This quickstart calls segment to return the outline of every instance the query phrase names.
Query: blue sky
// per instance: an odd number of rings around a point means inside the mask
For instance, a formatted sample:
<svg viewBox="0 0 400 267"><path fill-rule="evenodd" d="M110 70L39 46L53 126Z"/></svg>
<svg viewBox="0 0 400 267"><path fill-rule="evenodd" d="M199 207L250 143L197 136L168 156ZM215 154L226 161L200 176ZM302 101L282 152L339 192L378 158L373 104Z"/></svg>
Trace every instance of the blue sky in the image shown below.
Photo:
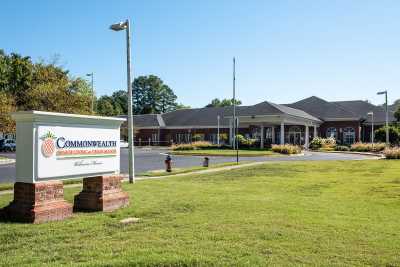
<svg viewBox="0 0 400 267"><path fill-rule="evenodd" d="M124 33L107 30L110 24L129 18L133 24L133 56L134 76L154 74L162 78L178 95L178 101L196 107L205 106L211 99L231 97L232 79L232 56L237 57L237 94L244 104L253 104L266 100L278 103L288 103L313 95L332 100L368 99L374 103L383 103L382 96L376 96L376 91L388 88L390 101L400 98L400 18L400 1L337 0L250 1L229 0L177 1L131 1L127 0L99 1L19 1L3 0L1 4L0 29L0 47L7 52L15 52L30 56L35 60L41 58L49 59L55 54L59 54L61 63L75 76L83 76L89 72L95 72L95 87L99 95L126 88L125 39Z"/></svg>

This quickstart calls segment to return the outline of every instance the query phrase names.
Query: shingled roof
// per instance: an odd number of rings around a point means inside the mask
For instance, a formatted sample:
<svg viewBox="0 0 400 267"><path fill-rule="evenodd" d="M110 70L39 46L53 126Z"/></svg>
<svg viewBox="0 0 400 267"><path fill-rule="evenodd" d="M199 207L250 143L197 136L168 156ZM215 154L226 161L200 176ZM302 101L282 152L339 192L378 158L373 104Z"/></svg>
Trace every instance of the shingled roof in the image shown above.
<svg viewBox="0 0 400 267"><path fill-rule="evenodd" d="M200 127L209 126L217 126L217 117L220 116L220 126L228 126L230 121L226 118L231 115L233 111L233 107L209 107L207 108L187 109L183 109L162 114L165 123L167 127L192 126L196 126ZM242 110L248 108L245 106L237 106L237 113L239 114Z"/></svg>
<svg viewBox="0 0 400 267"><path fill-rule="evenodd" d="M281 105L266 101L261 103L260 103L253 106L249 106L245 108L244 108L238 112L238 116L246 116L267 115L288 115L297 117L316 121L320 121L319 119L301 110L290 107L289 106Z"/></svg>
<svg viewBox="0 0 400 267"><path fill-rule="evenodd" d="M361 119L361 117L349 110L333 102L329 102L315 96L310 97L291 104L287 104L286 106L302 110L308 113L325 121L334 120L341 119L339 120L348 119L357 120Z"/></svg>
<svg viewBox="0 0 400 267"><path fill-rule="evenodd" d="M380 106L377 106L362 100L356 100L354 101L339 101L331 102L337 104L348 110L349 110L358 116L362 118L367 122L371 122L372 121L372 117L367 115L370 111L374 113L374 122L377 123L381 123L385 122L386 118L386 114L385 109ZM389 111L389 121L393 121L394 119L393 112Z"/></svg>
<svg viewBox="0 0 400 267"><path fill-rule="evenodd" d="M237 106L237 116L283 115L287 115L304 119L316 121L357 120L371 122L371 117L366 115L369 111L374 111L374 123L381 123L385 121L385 111L382 107L374 105L365 101L358 100L352 101L343 101L329 102L315 96L313 96L291 104L277 104L266 101L250 106ZM227 127L229 124L229 117L232 117L232 111L233 107L212 107L206 108L184 109L174 111L162 114L156 114L134 115L134 126L139 128L154 127L206 127L215 127L217 124L217 117L220 116L220 127ZM389 112L389 118L390 122L394 120L393 112Z"/></svg>

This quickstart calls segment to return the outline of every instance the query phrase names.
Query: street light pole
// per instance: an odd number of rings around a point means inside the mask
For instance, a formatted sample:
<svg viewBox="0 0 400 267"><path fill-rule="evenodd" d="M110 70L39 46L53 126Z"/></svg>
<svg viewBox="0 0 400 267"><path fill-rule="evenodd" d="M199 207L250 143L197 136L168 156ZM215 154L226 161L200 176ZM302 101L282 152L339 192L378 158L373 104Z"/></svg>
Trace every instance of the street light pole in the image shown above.
<svg viewBox="0 0 400 267"><path fill-rule="evenodd" d="M220 146L220 117L218 114L217 119L217 145Z"/></svg>
<svg viewBox="0 0 400 267"><path fill-rule="evenodd" d="M370 115L371 117L371 138L372 148L374 148L374 112L370 111L372 112L370 112L366 115Z"/></svg>
<svg viewBox="0 0 400 267"><path fill-rule="evenodd" d="M389 145L390 140L389 139L389 126L388 119L389 121L388 110L388 97L387 90L379 92L376 94L381 95L385 95L385 102L386 118L386 145Z"/></svg>
<svg viewBox="0 0 400 267"><path fill-rule="evenodd" d="M127 62L127 80L128 102L128 154L129 158L128 162L129 166L128 165L129 175L129 183L133 183L135 181L134 170L134 155L133 132L133 118L132 105L133 103L132 98L133 94L132 94L131 71L131 52L130 45L131 47L130 38L130 22L128 18L126 21L111 25L110 29L117 31L126 30L126 40Z"/></svg>
<svg viewBox="0 0 400 267"><path fill-rule="evenodd" d="M85 75L89 77L91 77L91 81L92 97L92 101L91 106L92 114L94 111L94 74L93 72Z"/></svg>

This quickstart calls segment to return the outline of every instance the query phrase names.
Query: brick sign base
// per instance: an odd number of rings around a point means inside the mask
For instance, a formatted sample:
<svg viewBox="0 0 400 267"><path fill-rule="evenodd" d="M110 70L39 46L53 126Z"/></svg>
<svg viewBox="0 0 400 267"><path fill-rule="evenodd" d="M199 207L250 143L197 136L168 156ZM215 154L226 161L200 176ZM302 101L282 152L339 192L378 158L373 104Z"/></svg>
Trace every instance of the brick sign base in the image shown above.
<svg viewBox="0 0 400 267"><path fill-rule="evenodd" d="M34 223L41 223L51 221L63 220L72 216L72 205L64 200L63 187L63 183L60 181L48 181L50 182L26 183L18 182L14 184L14 200L2 210L2 214L5 219L11 221L16 221Z"/></svg>
<svg viewBox="0 0 400 267"><path fill-rule="evenodd" d="M114 175L112 176L101 176L86 178L83 179L83 190L79 194L75 196L74 205L74 210L81 211L112 211L125 206L129 205L129 198L127 193L122 191L121 185L122 177L118 175Z"/></svg>

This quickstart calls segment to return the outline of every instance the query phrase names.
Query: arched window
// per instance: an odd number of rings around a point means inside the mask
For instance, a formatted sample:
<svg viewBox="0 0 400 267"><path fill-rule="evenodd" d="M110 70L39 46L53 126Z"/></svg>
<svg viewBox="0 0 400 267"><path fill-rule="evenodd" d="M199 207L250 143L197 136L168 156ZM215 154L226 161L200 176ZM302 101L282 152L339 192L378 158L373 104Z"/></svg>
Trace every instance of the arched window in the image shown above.
<svg viewBox="0 0 400 267"><path fill-rule="evenodd" d="M328 138L332 138L337 139L337 129L334 127L329 127L326 132L326 137Z"/></svg>
<svg viewBox="0 0 400 267"><path fill-rule="evenodd" d="M343 129L343 143L349 145L354 143L355 141L355 132L354 128L351 127L347 127Z"/></svg>

